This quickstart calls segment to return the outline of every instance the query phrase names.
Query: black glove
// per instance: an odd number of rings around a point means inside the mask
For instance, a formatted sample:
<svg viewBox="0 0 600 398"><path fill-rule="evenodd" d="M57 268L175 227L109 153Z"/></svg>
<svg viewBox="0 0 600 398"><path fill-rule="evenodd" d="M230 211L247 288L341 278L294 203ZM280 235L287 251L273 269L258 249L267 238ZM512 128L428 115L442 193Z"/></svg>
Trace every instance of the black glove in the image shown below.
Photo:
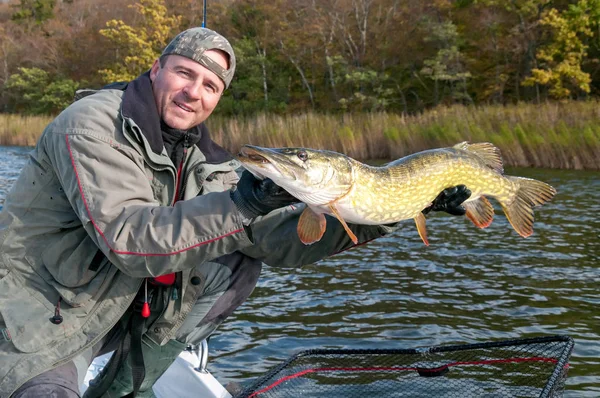
<svg viewBox="0 0 600 398"><path fill-rule="evenodd" d="M453 215L463 215L466 213L466 209L461 204L470 197L471 191L464 185L459 185L457 186L445 189L435 198L430 206L421 211L423 214L427 214L431 211L443 211Z"/></svg>
<svg viewBox="0 0 600 398"><path fill-rule="evenodd" d="M242 175L237 185L237 189L231 191L231 198L241 212L246 218L251 219L267 214L274 210L294 203L298 203L299 200L277 185L270 179L259 180L249 171L245 170Z"/></svg>

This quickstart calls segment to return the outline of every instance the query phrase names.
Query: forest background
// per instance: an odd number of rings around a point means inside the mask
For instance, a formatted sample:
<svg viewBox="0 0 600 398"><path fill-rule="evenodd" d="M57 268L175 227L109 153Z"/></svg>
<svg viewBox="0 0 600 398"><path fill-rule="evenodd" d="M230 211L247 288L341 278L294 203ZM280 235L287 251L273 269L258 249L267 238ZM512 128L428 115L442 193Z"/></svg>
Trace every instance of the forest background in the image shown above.
<svg viewBox="0 0 600 398"><path fill-rule="evenodd" d="M600 0L431 0L208 0L206 26L222 33L234 46L238 62L235 78L208 123L216 140L234 152L243 143L276 146L300 145L338 150L360 159L390 159L430 147L452 144L462 140L493 142L501 148L506 162L515 165L600 169ZM77 88L98 88L108 83L132 79L149 68L167 42L182 29L202 25L204 7L201 0L19 0L0 3L0 144L33 145L47 122L71 102Z"/></svg>

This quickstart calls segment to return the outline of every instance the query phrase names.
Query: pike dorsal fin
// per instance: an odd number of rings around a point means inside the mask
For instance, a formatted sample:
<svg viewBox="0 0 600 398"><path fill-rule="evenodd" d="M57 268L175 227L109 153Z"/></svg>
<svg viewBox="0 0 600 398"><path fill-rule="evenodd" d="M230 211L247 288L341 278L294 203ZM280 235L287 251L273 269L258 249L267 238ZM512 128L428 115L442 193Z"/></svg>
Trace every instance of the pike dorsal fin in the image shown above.
<svg viewBox="0 0 600 398"><path fill-rule="evenodd" d="M317 214L307 206L302 213L299 218L297 226L297 232L301 242L307 245L317 242L321 239L326 229L326 220L324 214Z"/></svg>
<svg viewBox="0 0 600 398"><path fill-rule="evenodd" d="M479 199L463 203L466 210L466 216L471 220L473 224L482 229L487 227L493 222L494 211L493 207L489 201L482 195Z"/></svg>
<svg viewBox="0 0 600 398"><path fill-rule="evenodd" d="M491 168L498 173L503 174L504 172L503 166L503 162L500 151L497 147L490 143L478 143L470 144L466 141L458 144L454 146L454 148L471 152L475 154L482 159L487 166Z"/></svg>

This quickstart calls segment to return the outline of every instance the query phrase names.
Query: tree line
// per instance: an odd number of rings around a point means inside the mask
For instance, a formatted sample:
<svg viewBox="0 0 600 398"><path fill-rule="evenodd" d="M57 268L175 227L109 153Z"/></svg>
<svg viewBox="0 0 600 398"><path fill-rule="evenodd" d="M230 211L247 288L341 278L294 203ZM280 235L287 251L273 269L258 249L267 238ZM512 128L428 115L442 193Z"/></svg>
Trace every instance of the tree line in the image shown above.
<svg viewBox="0 0 600 398"><path fill-rule="evenodd" d="M224 115L251 115L262 112L285 114L311 111L331 113L354 111L380 111L411 114L440 105L465 105L508 104L597 97L600 93L600 0L208 0L206 26L226 35L234 47L238 61L236 76L216 111ZM114 81L130 80L149 68L167 42L182 29L201 25L203 18L203 0L17 0L0 5L0 112L27 114L55 114L70 103L77 88L97 88Z"/></svg>

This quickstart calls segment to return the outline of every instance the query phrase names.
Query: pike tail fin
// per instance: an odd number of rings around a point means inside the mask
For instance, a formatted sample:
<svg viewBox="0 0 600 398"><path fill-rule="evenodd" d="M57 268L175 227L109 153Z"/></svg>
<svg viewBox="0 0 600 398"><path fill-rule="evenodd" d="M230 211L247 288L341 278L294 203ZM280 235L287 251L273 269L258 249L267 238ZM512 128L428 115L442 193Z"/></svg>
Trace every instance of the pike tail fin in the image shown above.
<svg viewBox="0 0 600 398"><path fill-rule="evenodd" d="M534 215L533 208L543 204L552 199L556 192L554 188L548 184L537 180L520 177L508 176L504 176L519 187L514 200L510 204L500 203L510 223L519 235L526 237L530 236L533 232L533 227Z"/></svg>

